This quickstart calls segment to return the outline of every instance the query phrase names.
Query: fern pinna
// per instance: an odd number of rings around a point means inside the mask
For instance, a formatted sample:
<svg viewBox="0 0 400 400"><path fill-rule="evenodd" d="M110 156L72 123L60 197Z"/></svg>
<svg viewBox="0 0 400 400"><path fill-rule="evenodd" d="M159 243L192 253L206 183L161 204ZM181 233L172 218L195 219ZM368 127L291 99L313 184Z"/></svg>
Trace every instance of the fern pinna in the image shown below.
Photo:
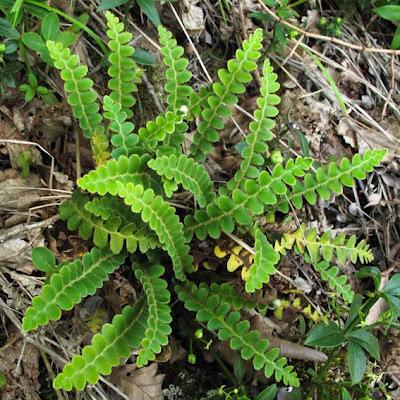
<svg viewBox="0 0 400 400"><path fill-rule="evenodd" d="M289 250L302 255L345 302L350 302L354 293L337 266L348 260L352 262L371 262L372 253L365 241L356 242L356 236L348 237L327 232L322 235L302 224L296 232L270 235L268 223L260 224L260 216L300 209L304 202L314 205L318 196L325 200L363 178L377 166L385 155L383 150L372 151L313 169L311 158L295 157L272 166L268 153L279 102L277 76L267 58L263 63L260 93L241 155L241 165L226 183L214 182L202 163L218 140L220 131L249 83L261 57L262 32L259 28L246 40L225 69L218 70L218 80L208 88L202 87L196 92L189 84L191 77L183 50L164 27L158 28L165 68L165 112L140 127L135 127L131 119L141 72L132 59L134 49L130 45L131 36L115 16L107 12L109 47L109 92L103 95L102 113L87 67L79 65L79 59L60 43L48 42L49 51L64 81L69 103L85 136L91 141L98 166L78 180L78 188L60 208L60 217L71 231L77 230L82 239L92 241L96 247L81 258L65 265L51 276L39 296L35 297L23 320L23 329L28 332L58 319L86 296L94 294L114 270L125 262L130 252L134 277L145 293L135 304L126 307L94 336L92 342L68 363L54 381L54 388L82 390L88 383L93 384L136 350L138 368L154 360L168 342L172 319L171 297L176 295L199 322L203 322L246 360L251 360L255 369L287 385L298 386L299 381L293 368L256 330L251 330L249 323L240 313L243 308L255 308L254 303L237 292L232 285L200 282L195 272L193 255L201 241L235 233L254 253L254 261L241 272L245 292L253 293L266 285L279 268L279 261ZM191 195L189 205L179 206L179 197L174 197L180 186ZM188 152L183 151L189 126L195 132ZM172 262L166 264L166 254ZM173 286L176 293L168 291Z"/></svg>

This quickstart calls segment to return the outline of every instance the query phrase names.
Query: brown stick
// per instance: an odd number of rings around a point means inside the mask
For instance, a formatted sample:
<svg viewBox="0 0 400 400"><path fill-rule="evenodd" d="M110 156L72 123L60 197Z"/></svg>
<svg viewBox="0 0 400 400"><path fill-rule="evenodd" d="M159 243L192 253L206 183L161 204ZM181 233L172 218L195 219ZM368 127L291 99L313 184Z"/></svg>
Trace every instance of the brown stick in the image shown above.
<svg viewBox="0 0 400 400"><path fill-rule="evenodd" d="M361 52L378 53L384 53L394 55L400 55L400 50L387 49L383 49L371 47L366 47L349 43L345 41L338 39L334 37L327 36L305 31L297 26L283 19L278 16L271 10L266 6L262 0L258 0L258 2L261 6L263 10L267 13L275 20L279 23L288 27L300 33L306 37L313 38L333 43L356 50Z"/></svg>

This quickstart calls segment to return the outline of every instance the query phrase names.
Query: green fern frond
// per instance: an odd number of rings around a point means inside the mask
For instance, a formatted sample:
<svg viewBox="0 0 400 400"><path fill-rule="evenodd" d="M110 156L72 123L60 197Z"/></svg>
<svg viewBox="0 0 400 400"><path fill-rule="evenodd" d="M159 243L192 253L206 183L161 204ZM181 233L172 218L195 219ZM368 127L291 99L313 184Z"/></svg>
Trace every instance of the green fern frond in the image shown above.
<svg viewBox="0 0 400 400"><path fill-rule="evenodd" d="M90 253L85 254L81 260L76 260L63 266L58 273L53 274L50 279L50 282L43 287L40 295L33 298L32 302L32 306L28 308L23 319L22 325L25 332L31 331L40 326L45 325L51 320L57 320L61 318L62 310L71 310L75 304L80 303L83 298L89 295L94 295L97 289L101 287L110 274L116 270L125 261L125 255L121 254L115 255L107 249L100 250L94 247Z"/></svg>
<svg viewBox="0 0 400 400"><path fill-rule="evenodd" d="M125 243L128 251L132 253L139 249L142 253L146 253L150 249L156 248L160 244L157 240L146 227L138 226L132 222L126 224L119 216L113 216L106 221L95 217L85 209L88 202L88 198L78 191L75 191L70 199L62 204L60 208L60 219L67 221L67 226L69 230L73 231L77 230L82 239L87 240L93 236L93 241L96 246L102 248L109 246L113 253L117 254L121 252Z"/></svg>
<svg viewBox="0 0 400 400"><path fill-rule="evenodd" d="M170 294L167 288L167 282L161 278L165 271L164 267L160 265L155 265L149 268L144 268L135 263L133 266L136 278L140 281L145 293L149 309L149 316L147 322L147 328L144 336L140 343L140 347L136 362L138 367L141 367L148 364L148 362L154 360L156 355L160 353L163 346L168 345L168 337L172 330L169 324L172 322L171 309L168 303L170 302Z"/></svg>
<svg viewBox="0 0 400 400"><path fill-rule="evenodd" d="M150 159L149 155L139 156L135 154L128 158L125 156L121 156L116 160L111 160L107 163L90 172L78 180L79 187L92 193L97 193L101 195L110 194L114 196L117 194L118 188L117 182L139 184L147 188L152 188L158 192L162 192L162 188L160 184L150 173L147 164Z"/></svg>
<svg viewBox="0 0 400 400"><path fill-rule="evenodd" d="M299 381L296 374L293 371L293 366L288 366L286 358L279 356L280 351L276 348L269 348L269 340L260 338L260 332L255 330L250 330L250 323L246 320L241 320L240 312L231 310L230 304L223 301L215 294L211 295L210 291L206 287L198 288L193 284L184 286L179 284L176 288L179 299L184 303L185 307L190 311L196 312L196 319L200 322L207 322L207 328L212 331L216 331L220 340L225 341L229 340L230 347L234 350L240 350L241 357L245 360L252 360L253 365L256 370L263 370L264 374L268 378L274 375L277 381L283 381L285 385L295 386L299 386Z"/></svg>
<svg viewBox="0 0 400 400"><path fill-rule="evenodd" d="M104 117L110 121L108 128L113 134L111 140L114 149L111 154L114 159L118 159L122 155L129 157L134 153L135 147L139 139L137 135L133 134L134 126L132 122L127 121L128 116L126 112L122 111L120 103L115 102L110 96L104 96L103 103L104 113Z"/></svg>
<svg viewBox="0 0 400 400"><path fill-rule="evenodd" d="M148 121L145 127L140 128L138 132L141 145L147 149L154 152L159 142L167 141L165 139L175 133L177 127L182 121L182 113L178 112L174 113L169 111L165 112L165 113L158 115L154 121Z"/></svg>
<svg viewBox="0 0 400 400"><path fill-rule="evenodd" d="M230 233L234 230L235 222L239 224L248 226L252 225L252 221L251 214L259 215L263 213L266 206L276 204L277 200L277 195L284 195L287 191L287 186L295 185L298 177L304 176L304 172L310 168L313 159L299 158L289 160L285 166L278 164L275 167L271 175L267 170L262 172L257 179L247 179L243 185L243 189L235 189L232 193L232 198L225 195L221 195L212 203L208 205L206 209L196 211L194 215L185 217L185 232L188 238L192 238L193 232L200 240L204 240L208 234L213 238L219 238L222 232Z"/></svg>
<svg viewBox="0 0 400 400"><path fill-rule="evenodd" d="M200 86L197 92L193 91L190 97L190 104L189 109L185 117L185 121L191 121L201 116L202 110L206 108L208 104L207 100L210 94L209 89L204 86Z"/></svg>
<svg viewBox="0 0 400 400"><path fill-rule="evenodd" d="M65 365L62 372L58 374L53 383L54 389L62 389L70 391L74 388L80 391L84 389L87 384L93 384L97 383L101 375L109 375L113 367L120 365L122 358L130 358L134 349L138 348L147 327L148 308L143 298L135 303L133 307L127 306L123 309L122 313L114 317L112 322L104 325L101 332L93 337L91 345L85 346L82 351L82 355L75 355L69 363Z"/></svg>
<svg viewBox="0 0 400 400"><path fill-rule="evenodd" d="M79 65L79 56L71 54L68 48L64 47L62 43L58 42L48 41L46 45L57 69L61 70L61 77L64 81L64 88L68 95L67 101L72 108L73 114L77 119L85 137L90 138L97 132L103 132L104 128L101 124L102 118L98 111L100 108L97 99L97 93L92 89L93 81L87 77L88 67L85 65Z"/></svg>
<svg viewBox="0 0 400 400"><path fill-rule="evenodd" d="M277 249L284 253L286 249L294 248L301 254L309 253L310 262L315 265L321 258L328 263L332 261L333 257L336 256L338 263L343 265L348 258L354 265L358 260L362 263L371 262L374 257L369 245L363 240L357 244L355 234L347 238L344 232L340 233L336 237L332 237L332 233L329 231L324 232L322 236L318 239L318 233L316 228L307 229L303 223L299 229L292 233L285 233L282 238L280 244L275 245Z"/></svg>
<svg viewBox="0 0 400 400"><path fill-rule="evenodd" d="M325 261L321 261L316 264L315 268L320 274L322 279L328 283L333 292L343 298L344 301L350 304L352 303L354 297L354 293L351 286L348 282L347 276L343 275L339 275L339 269L337 266L331 267L329 263Z"/></svg>
<svg viewBox="0 0 400 400"><path fill-rule="evenodd" d="M213 201L215 196L213 189L213 184L207 172L204 167L184 155L177 156L174 154L168 157L164 156L148 161L148 166L157 172L158 175L165 177L169 180L174 180L177 184L181 184L187 190L193 193L201 208L204 207Z"/></svg>
<svg viewBox="0 0 400 400"><path fill-rule="evenodd" d="M188 107L189 105L189 98L193 91L191 87L185 84L191 80L192 74L186 69L189 63L187 59L182 56L184 52L183 47L177 45L177 43L170 32L163 27L159 25L158 30L160 42L162 46L161 51L164 63L167 67L166 74L167 82L165 86L165 89L168 94L167 100L168 106L168 111L175 113L183 106Z"/></svg>
<svg viewBox="0 0 400 400"><path fill-rule="evenodd" d="M161 196L155 196L154 192L150 189L144 190L143 186L130 183L124 185L118 181L118 196L122 198L126 204L130 206L133 213L140 213L143 221L149 224L150 228L156 232L160 242L171 257L176 278L183 281L187 279L185 272L191 272L193 269L193 259L189 254L189 246L185 244L183 232L183 226L180 222L178 217L175 213L175 209L165 202Z"/></svg>
<svg viewBox="0 0 400 400"><path fill-rule="evenodd" d="M110 158L109 145L109 141L107 135L101 130L96 130L91 138L91 142L93 154L93 158L96 166L102 165L107 162Z"/></svg>
<svg viewBox="0 0 400 400"><path fill-rule="evenodd" d="M236 58L228 61L227 65L227 69L219 69L218 74L220 80L212 85L213 92L207 99L207 106L202 112L202 119L193 138L193 142L190 149L192 156L198 161L204 161L208 153L212 151L213 147L211 143L219 141L219 136L218 131L224 127L224 120L232 115L232 107L238 103L237 94L241 94L245 92L245 84L253 80L250 72L256 69L256 62L261 56L260 50L263 35L261 29L257 29L248 39L243 42L243 48L236 51Z"/></svg>
<svg viewBox="0 0 400 400"><path fill-rule="evenodd" d="M261 289L263 285L268 282L270 277L276 272L275 265L279 262L280 258L279 253L275 251L261 230L257 229L255 235L255 251L254 264L250 267L246 281L245 288L247 292L252 293L257 289Z"/></svg>
<svg viewBox="0 0 400 400"><path fill-rule="evenodd" d="M137 87L136 83L140 82L139 69L132 57L136 50L128 44L132 39L132 34L128 32L124 32L124 24L108 10L105 14L108 28L107 35L109 38L108 46L111 51L108 58L111 65L108 70L108 73L111 78L108 82L108 86L111 91L110 96L115 103L120 104L122 112L126 113L128 119L134 114L131 109L136 102L136 100L132 93L137 91Z"/></svg>
<svg viewBox="0 0 400 400"><path fill-rule="evenodd" d="M238 293L234 286L228 283L218 284L214 282L209 286L202 281L199 285L199 289L204 287L209 291L210 295L216 295L224 302L228 304L235 310L241 310L245 308L250 309L254 309L255 305L254 301L246 299Z"/></svg>
<svg viewBox="0 0 400 400"><path fill-rule="evenodd" d="M245 178L255 178L259 176L261 167L263 166L265 161L264 156L268 150L268 146L266 142L271 140L273 137L271 130L275 125L273 118L278 114L278 110L275 106L280 103L280 97L275 94L279 89L280 85L277 81L277 74L273 72L273 69L268 58L264 62L262 82L261 85L261 96L257 98L258 109L254 113L254 120L249 123L249 132L246 137L246 145L241 153L243 159L240 166L240 170L236 172L235 177L227 184L228 188L232 190L239 187Z"/></svg>
<svg viewBox="0 0 400 400"><path fill-rule="evenodd" d="M355 179L365 179L367 172L372 172L374 168L379 165L387 153L387 149L379 149L377 150L367 150L363 155L355 154L350 162L348 158L343 158L338 166L335 162L318 168L315 172L308 172L301 183L299 179L294 186L292 191L287 194L285 198L280 199L277 206L280 211L286 213L290 210L290 202L295 208L299 209L303 207L303 198L310 204L315 205L318 194L323 200L328 200L332 193L342 193L343 187L353 187Z"/></svg>

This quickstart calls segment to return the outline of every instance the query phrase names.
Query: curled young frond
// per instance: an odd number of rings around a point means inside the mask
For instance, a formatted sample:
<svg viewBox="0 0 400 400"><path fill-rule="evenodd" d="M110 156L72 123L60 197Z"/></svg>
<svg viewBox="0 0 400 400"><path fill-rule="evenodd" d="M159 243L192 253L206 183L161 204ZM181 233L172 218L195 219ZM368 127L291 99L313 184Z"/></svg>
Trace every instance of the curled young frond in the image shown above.
<svg viewBox="0 0 400 400"><path fill-rule="evenodd" d="M117 194L118 188L117 182L139 184L147 188L152 188L158 192L162 191L162 188L158 181L150 173L147 164L150 159L148 155L139 156L135 154L129 157L121 155L117 160L111 160L107 163L90 172L78 180L79 187L92 193L97 193L101 195L110 194L114 196Z"/></svg>
<svg viewBox="0 0 400 400"><path fill-rule="evenodd" d="M104 117L110 121L108 128L113 133L111 141L114 148L111 154L114 159L118 159L122 155L128 157L134 154L135 146L138 142L138 135L133 134L134 126L132 122L127 121L128 116L126 112L122 111L120 103L116 102L109 96L104 96L103 103L104 113Z"/></svg>
<svg viewBox="0 0 400 400"><path fill-rule="evenodd" d="M114 317L111 323L108 323L103 326L101 332L94 336L90 345L84 347L81 355L75 355L69 363L65 365L62 372L58 374L53 383L54 389L62 389L70 391L74 388L80 391L84 389L87 384L93 384L97 383L101 375L110 375L112 368L121 364L121 359L130 357L134 349L138 348L147 327L148 309L144 299L139 299L134 306L127 306L123 309L122 313Z"/></svg>
<svg viewBox="0 0 400 400"><path fill-rule="evenodd" d="M336 294L342 298L346 302L350 304L352 303L354 296L354 291L349 283L346 275L340 275L340 269L336 266L332 267L327 261L321 261L315 264L315 269L319 272L321 277L324 281L328 282L329 286L333 291Z"/></svg>
<svg viewBox="0 0 400 400"><path fill-rule="evenodd" d="M252 360L253 365L256 370L263 370L264 375L268 378L274 375L277 381L283 381L284 385L299 386L299 381L295 372L293 372L293 366L288 366L286 358L279 356L280 351L276 348L270 348L269 340L260 338L260 332L256 330L250 330L250 323L246 320L241 320L240 312L231 310L230 304L224 301L216 294L212 294L204 284L201 288L197 288L194 284L187 284L185 285L177 285L176 290L179 298L184 304L186 309L190 311L196 312L196 318L199 322L203 322L207 323L207 328L212 331L216 331L220 340L225 341L229 340L229 344L232 350L240 350L241 357L245 360Z"/></svg>
<svg viewBox="0 0 400 400"><path fill-rule="evenodd" d="M318 233L316 228L307 229L304 223L294 233L284 233L280 242L275 243L275 249L283 253L288 249L296 248L294 249L301 254L305 254L311 263L315 265L322 259L327 262L331 262L334 256L336 256L337 262L342 265L349 259L353 264L359 261L364 264L373 260L373 253L368 244L363 240L358 243L355 234L348 238L343 231L334 237L330 231L325 231L318 239Z"/></svg>
<svg viewBox="0 0 400 400"><path fill-rule="evenodd" d="M268 241L265 235L258 229L256 229L255 238L255 252L256 252L253 265L249 269L247 274L245 288L247 292L252 293L257 289L261 289L263 285L269 281L269 279L276 271L275 265L279 262L280 258L279 253L277 253Z"/></svg>
<svg viewBox="0 0 400 400"><path fill-rule="evenodd" d="M249 123L249 132L246 137L246 144L241 153L243 159L241 163L240 168L236 173L234 177L228 184L228 188L232 190L239 187L245 178L254 178L258 177L260 173L260 169L265 163L264 155L267 154L268 146L266 142L271 140L273 137L271 130L275 125L273 118L278 114L278 110L276 106L280 101L280 97L275 94L279 89L280 85L277 81L277 74L273 72L273 69L268 59L264 60L263 74L261 88L261 96L257 98L258 109L254 113L254 120Z"/></svg>
<svg viewBox="0 0 400 400"><path fill-rule="evenodd" d="M93 241L96 246L102 248L109 246L113 253L117 254L121 252L125 243L128 251L132 253L139 249L142 253L146 253L149 249L153 249L159 246L159 242L146 227L137 225L133 221L126 223L123 219L118 216L112 216L105 221L100 218L96 218L94 215L101 213L102 210L93 210L94 204L90 207L92 212L86 211L86 205L89 201L88 198L78 191L75 191L70 200L64 202L60 208L60 219L67 221L67 228L73 231L77 230L82 239L87 240L93 237Z"/></svg>
<svg viewBox="0 0 400 400"><path fill-rule="evenodd" d="M150 189L144 190L143 186L130 183L124 185L118 181L118 196L122 198L126 204L130 206L133 213L140 213L144 222L148 223L151 229L155 231L160 242L171 258L176 278L183 281L187 279L185 272L192 272L193 268L193 258L189 254L189 246L186 245L183 233L183 226L175 212L175 209L165 202L161 196L155 196L154 192Z"/></svg>
<svg viewBox="0 0 400 400"><path fill-rule="evenodd" d="M197 161L204 161L207 155L213 148L212 143L219 140L218 130L221 130L224 126L224 120L230 117L232 112L232 107L238 103L238 99L237 94L241 94L245 92L245 84L252 80L251 72L257 68L256 62L261 55L262 29L257 29L248 39L243 42L243 48L236 51L236 57L228 61L227 68L218 70L219 81L212 85L212 91L207 99L207 104L205 108L202 112L202 119L193 138L193 142L190 148L191 154Z"/></svg>
<svg viewBox="0 0 400 400"><path fill-rule="evenodd" d="M374 167L378 166L387 153L387 149L380 149L376 150L367 150L363 155L355 154L350 162L348 158L343 158L338 166L335 162L320 167L314 172L310 172L305 175L303 181L298 180L293 187L292 191L287 194L284 198L280 198L277 206L280 211L287 213L290 209L290 202L295 208L299 209L303 207L303 198L311 205L315 205L318 194L323 200L328 200L332 193L342 193L344 186L351 187L354 185L355 179L365 179L367 172L372 172Z"/></svg>
<svg viewBox="0 0 400 400"><path fill-rule="evenodd" d="M154 360L155 356L161 352L163 346L168 345L168 337L172 330L169 324L172 322L171 309L168 303L170 302L170 293L167 288L167 282L161 278L165 271L164 267L160 265L155 265L148 268L143 267L138 264L133 264L135 275L140 282L145 293L149 310L149 316L147 322L147 327L143 339L141 340L140 347L136 361L138 368L148 364L148 362Z"/></svg>
<svg viewBox="0 0 400 400"><path fill-rule="evenodd" d="M47 45L50 55L54 61L55 67L61 71L61 77L64 82L64 88L68 95L67 102L71 107L74 115L77 119L85 137L90 138L97 132L103 132L104 128L101 124L102 118L98 111L100 107L97 101L97 93L92 89L93 85L93 81L87 77L88 67L85 65L80 65L78 56L71 53L69 49L65 47L59 42L48 41Z"/></svg>
<svg viewBox="0 0 400 400"><path fill-rule="evenodd" d="M192 93L192 88L185 84L191 80L192 74L187 69L189 62L186 58L182 57L184 51L183 47L177 45L177 43L170 32L163 27L159 25L158 30L160 42L162 46L161 53L163 56L163 62L167 67L166 74L167 82L165 85L165 90L168 94L167 100L168 106L168 111L175 113L183 106L188 107L189 105L189 97Z"/></svg>
<svg viewBox="0 0 400 400"><path fill-rule="evenodd" d="M109 38L108 46L111 51L108 58L111 65L108 69L108 73L111 78L108 82L108 86L111 91L110 96L114 102L121 106L121 111L127 114L127 118L132 117L133 113L131 109L136 102L136 100L132 93L137 91L137 84L140 80L139 69L132 57L135 50L129 43L132 39L132 34L128 32L124 31L124 24L108 10L105 14L108 28L107 35Z"/></svg>
<svg viewBox="0 0 400 400"><path fill-rule="evenodd" d="M149 161L148 163L149 167L156 171L157 174L182 185L185 189L193 193L201 208L204 207L213 201L215 196L213 189L213 184L207 172L203 166L197 163L192 159L182 155L178 156L174 154L173 155L160 157Z"/></svg>
<svg viewBox="0 0 400 400"><path fill-rule="evenodd" d="M259 215L263 213L266 206L276 204L278 195L284 195L287 191L287 186L291 186L296 183L298 177L304 176L304 171L308 170L312 163L312 159L297 157L299 158L289 160L284 167L280 164L276 165L272 174L264 170L257 179L247 179L243 185L243 189L235 189L232 193L232 197L221 195L204 209L195 211L194 216L187 216L185 219L185 232L188 238L192 238L193 232L202 241L208 234L213 238L219 238L222 232L231 233L234 229L235 223L248 226L252 225L252 221L251 214Z"/></svg>
<svg viewBox="0 0 400 400"><path fill-rule="evenodd" d="M173 112L168 111L164 113L157 116L155 120L147 122L145 127L140 128L138 132L141 145L150 150L155 151L159 142L165 141L167 137L175 133L177 125L182 122L182 116L180 112L173 113Z"/></svg>
<svg viewBox="0 0 400 400"><path fill-rule="evenodd" d="M63 266L58 273L53 274L50 279L49 283L44 285L40 294L32 299L32 306L28 308L23 319L22 325L25 332L31 331L40 326L45 325L51 320L56 320L60 319L63 310L70 310L85 297L89 295L94 295L97 289L101 287L110 274L116 270L125 260L125 254L114 255L109 249L100 250L94 247L90 253L85 254L81 260L78 259Z"/></svg>

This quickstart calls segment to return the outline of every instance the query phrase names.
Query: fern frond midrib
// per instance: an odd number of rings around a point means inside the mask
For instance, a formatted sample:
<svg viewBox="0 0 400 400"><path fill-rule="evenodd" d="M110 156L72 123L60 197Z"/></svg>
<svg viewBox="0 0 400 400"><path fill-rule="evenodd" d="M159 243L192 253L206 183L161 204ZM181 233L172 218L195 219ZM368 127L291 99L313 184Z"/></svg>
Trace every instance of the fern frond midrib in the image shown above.
<svg viewBox="0 0 400 400"><path fill-rule="evenodd" d="M172 110L170 111L176 112L176 105L178 98L177 93L177 89L179 85L177 84L174 91L173 96L174 101L170 108ZM173 70L174 80L174 82L177 82L178 77L177 72L174 66L172 66L169 68ZM175 61L173 57L172 51L168 45L164 46L168 51L170 57Z"/></svg>
<svg viewBox="0 0 400 400"><path fill-rule="evenodd" d="M267 187L272 185L276 181L281 181L282 178L280 177L272 177L267 186L262 186L257 189L258 190L251 195L248 195L245 199L234 207L229 211L225 211L216 217L209 218L205 221L192 226L186 227L186 230L190 232L195 232L198 228L209 225L215 222L222 220L228 216L230 216L239 209L243 207L250 200L259 196L262 191Z"/></svg>
<svg viewBox="0 0 400 400"><path fill-rule="evenodd" d="M252 51L254 51L252 47L250 46L249 45L249 49L244 51L245 54L243 55L242 60L238 63L239 67L236 69L235 73L231 73L230 75L230 79L227 85L225 86L228 88L224 93L223 97L218 97L220 100L220 104L226 103L225 102L225 100L227 96L231 94L229 89L234 81L235 81L237 75L242 69L243 64L248 61L247 59L247 55ZM217 114L218 110L219 107L214 107L212 115L207 121L206 128L205 126L204 131L208 130L212 125L212 122Z"/></svg>
<svg viewBox="0 0 400 400"><path fill-rule="evenodd" d="M130 331L131 327L138 323L142 326L146 328L144 324L142 323L141 318L141 317L146 310L146 304L143 304L143 305L140 310L130 324L123 329L120 334L115 336L114 340L107 345L100 354L96 355L96 357L89 363L87 363L81 371L79 371L80 374L85 375L85 371L90 367L97 362L98 358L99 359L111 348Z"/></svg>
<svg viewBox="0 0 400 400"><path fill-rule="evenodd" d="M257 356L261 357L264 361L264 365L268 364L272 366L274 371L280 371L283 377L285 376L285 372L283 368L277 366L275 362L271 361L268 357L266 357L265 353L259 352L255 346L250 342L245 341L243 337L237 334L235 330L228 324L226 323L225 319L221 317L218 313L216 313L214 309L206 307L208 303L201 303L195 296L191 296L191 301L197 303L200 310L203 309L207 309L209 313L213 315L213 319L217 320L225 327L221 329L226 329L232 334L231 338L236 338L242 343L243 343L247 346L252 349L254 355L253 358ZM262 339L264 340L270 342L266 339Z"/></svg>
<svg viewBox="0 0 400 400"><path fill-rule="evenodd" d="M111 253L106 256L102 257L97 261L95 263L91 264L89 268L85 269L85 270L82 268L83 273L76 278L70 281L69 281L67 285L63 286L63 291L61 291L57 292L55 297L50 301L48 301L45 307L40 310L40 313L45 314L46 314L46 310L52 305L54 304L58 306L58 304L57 300L59 299L60 295L63 295L66 289L67 289L74 286L76 282L77 282L83 279L88 275L92 273L93 271L97 269L98 265L105 261L114 257L115 257L115 254ZM80 260L82 266L83 268L83 262L84 261Z"/></svg>
<svg viewBox="0 0 400 400"><path fill-rule="evenodd" d="M317 191L321 187L328 185L330 181L331 182L337 180L353 171L358 169L364 165L369 164L370 160L364 159L357 166L353 166L349 169L345 171L341 171L341 173L334 177L328 177L331 178L323 182L316 182L316 185L310 187L298 192L291 192L285 195L286 197L285 199L277 202L274 208L279 208L280 205L289 201L294 198L299 196L304 197L305 194L311 191Z"/></svg>

